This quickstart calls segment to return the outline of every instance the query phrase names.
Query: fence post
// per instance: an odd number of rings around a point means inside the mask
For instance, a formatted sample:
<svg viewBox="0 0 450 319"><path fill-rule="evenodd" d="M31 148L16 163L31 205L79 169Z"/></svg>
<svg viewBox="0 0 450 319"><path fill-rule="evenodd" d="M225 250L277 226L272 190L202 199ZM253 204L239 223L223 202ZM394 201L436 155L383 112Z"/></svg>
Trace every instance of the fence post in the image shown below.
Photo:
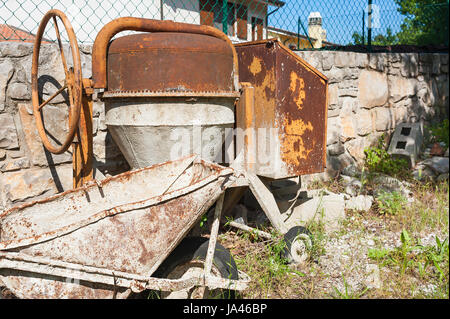
<svg viewBox="0 0 450 319"><path fill-rule="evenodd" d="M228 2L226 1L222 1L222 29L223 33L228 34L228 5L227 7Z"/></svg>
<svg viewBox="0 0 450 319"><path fill-rule="evenodd" d="M372 50L372 12L372 0L368 0L368 47L370 53Z"/></svg>
<svg viewBox="0 0 450 319"><path fill-rule="evenodd" d="M362 36L362 45L365 45L365 11L363 8L362 13L362 34L361 32Z"/></svg>
<svg viewBox="0 0 450 319"><path fill-rule="evenodd" d="M297 25L297 29L298 45L299 50L300 48L299 49L300 41L300 24L304 32L306 37L307 37L309 42L311 46L311 49L314 49L314 46L307 31L304 26L302 22L301 21L300 17L298 17Z"/></svg>

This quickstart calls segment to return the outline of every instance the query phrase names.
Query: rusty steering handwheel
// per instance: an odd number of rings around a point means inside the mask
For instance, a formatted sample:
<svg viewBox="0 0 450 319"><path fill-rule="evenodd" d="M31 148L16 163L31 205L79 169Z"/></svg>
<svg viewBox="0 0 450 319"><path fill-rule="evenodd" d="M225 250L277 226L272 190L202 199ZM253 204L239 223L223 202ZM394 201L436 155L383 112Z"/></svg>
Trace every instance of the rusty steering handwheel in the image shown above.
<svg viewBox="0 0 450 319"><path fill-rule="evenodd" d="M65 14L58 10L54 9L47 12L42 19L38 29L34 45L32 61L31 83L32 87L32 100L33 110L39 134L47 150L55 154L60 154L66 151L69 147L74 138L77 128L80 115L82 100L82 75L80 57L78 46L75 34L71 25ZM40 104L39 98L38 85L38 70L40 46L45 29L49 19L53 19L57 39L65 76L64 84L51 96ZM69 132L64 141L60 146L56 147L50 142L45 131L41 109L58 95L62 93L66 88L68 92L69 102ZM63 49L57 22L57 16L62 21L68 35L73 59L73 68L68 68Z"/></svg>

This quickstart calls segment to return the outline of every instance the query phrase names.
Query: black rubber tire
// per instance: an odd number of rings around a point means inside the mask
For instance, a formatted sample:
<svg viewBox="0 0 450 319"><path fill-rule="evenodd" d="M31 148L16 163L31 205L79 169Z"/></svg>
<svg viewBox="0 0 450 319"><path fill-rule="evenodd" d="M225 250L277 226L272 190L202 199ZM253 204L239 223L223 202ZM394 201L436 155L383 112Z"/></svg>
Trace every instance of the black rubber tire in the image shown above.
<svg viewBox="0 0 450 319"><path fill-rule="evenodd" d="M306 228L302 226L293 226L284 236L284 240L286 245L282 251L282 257L288 261L291 260L291 247L293 242L298 235L304 234L308 236L311 241L311 244L313 244L313 240L311 232Z"/></svg>
<svg viewBox="0 0 450 319"><path fill-rule="evenodd" d="M201 237L189 237L184 239L164 261L151 277L165 278L179 265L194 260L205 260L207 253L209 241L207 238ZM218 269L223 278L238 280L238 273L236 263L228 250L217 242L213 262L214 266ZM153 298L159 298L160 296L159 292L155 291L145 291L139 294L135 294L132 298L143 298L147 299L150 295ZM236 296L234 291L228 289L223 297L225 299L234 299Z"/></svg>

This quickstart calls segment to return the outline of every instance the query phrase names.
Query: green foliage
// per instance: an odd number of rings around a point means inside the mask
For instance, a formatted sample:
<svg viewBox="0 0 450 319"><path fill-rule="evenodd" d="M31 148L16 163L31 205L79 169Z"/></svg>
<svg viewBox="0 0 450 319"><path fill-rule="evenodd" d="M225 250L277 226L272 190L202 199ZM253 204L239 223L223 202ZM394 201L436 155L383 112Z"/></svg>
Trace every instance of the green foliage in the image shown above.
<svg viewBox="0 0 450 319"><path fill-rule="evenodd" d="M423 279L434 279L440 282L448 282L449 254L449 243L447 237L443 242L437 237L435 238L436 246L426 246L420 245L417 241L412 239L407 231L403 230L400 236L401 246L391 250L384 249L368 249L368 257L379 262L383 266L398 266L402 276L408 271L416 271ZM433 267L430 271L430 267Z"/></svg>
<svg viewBox="0 0 450 319"><path fill-rule="evenodd" d="M208 219L208 215L206 212L202 217L200 221L200 227L203 228L206 224Z"/></svg>
<svg viewBox="0 0 450 319"><path fill-rule="evenodd" d="M380 210L379 212L382 214L395 215L403 209L407 201L403 196L403 195L397 192L389 192L381 191L376 198L376 201Z"/></svg>
<svg viewBox="0 0 450 319"><path fill-rule="evenodd" d="M407 160L402 158L397 158L392 156L385 150L384 141L384 136L380 136L376 145L365 149L364 153L366 156L365 161L365 165L369 172L377 172L386 174L391 175L398 175L404 173L408 169L409 165Z"/></svg>
<svg viewBox="0 0 450 319"><path fill-rule="evenodd" d="M422 45L443 44L448 45L449 31L448 29L449 5L447 0L394 0L398 7L398 11L405 17L400 27L400 31L394 34L391 28L386 28L386 35L380 34L376 35L372 40L372 45L395 45L399 44L416 45ZM352 36L354 44L367 44L367 38L364 43L362 34L356 31Z"/></svg>
<svg viewBox="0 0 450 319"><path fill-rule="evenodd" d="M394 45L399 44L399 41L397 35L393 33L391 28L387 28L386 33L386 35L380 34L376 35L372 40L372 45L381 45L379 46ZM359 45L363 45L367 44L367 39L364 44L363 41L363 37L360 33L356 32L354 32L352 36L353 40L353 44Z"/></svg>
<svg viewBox="0 0 450 319"><path fill-rule="evenodd" d="M446 119L444 121L439 124L430 126L429 128L431 132L432 136L432 138L437 142L441 142L445 143L446 147L449 147L449 121L450 120Z"/></svg>
<svg viewBox="0 0 450 319"><path fill-rule="evenodd" d="M449 31L448 30L448 22L449 8L447 0L394 0L399 7L398 11L406 16L401 26L401 31L397 35L400 43L405 44L419 45L440 44L448 44Z"/></svg>
<svg viewBox="0 0 450 319"><path fill-rule="evenodd" d="M265 261L265 265L269 272L270 276L275 277L282 277L285 275L292 273L296 274L300 276L305 276L305 274L290 268L287 262L282 253L286 246L286 242L282 239L267 245L268 256Z"/></svg>

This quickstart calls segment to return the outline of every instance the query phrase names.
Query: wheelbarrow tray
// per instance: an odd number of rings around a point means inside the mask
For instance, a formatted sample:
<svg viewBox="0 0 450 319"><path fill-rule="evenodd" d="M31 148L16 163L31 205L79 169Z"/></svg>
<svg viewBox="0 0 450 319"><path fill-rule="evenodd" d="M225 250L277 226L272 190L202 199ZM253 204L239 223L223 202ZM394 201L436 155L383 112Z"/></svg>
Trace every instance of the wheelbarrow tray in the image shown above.
<svg viewBox="0 0 450 319"><path fill-rule="evenodd" d="M120 274L131 274L127 278L149 278L158 267L224 191L224 182L234 173L232 169L204 161L193 156L128 172L47 198L9 209L0 215L0 279L17 296L23 298L126 298L131 289L115 283L125 278ZM89 280L89 275L107 276L108 280ZM84 272L83 276L66 276L68 268L75 273Z"/></svg>

